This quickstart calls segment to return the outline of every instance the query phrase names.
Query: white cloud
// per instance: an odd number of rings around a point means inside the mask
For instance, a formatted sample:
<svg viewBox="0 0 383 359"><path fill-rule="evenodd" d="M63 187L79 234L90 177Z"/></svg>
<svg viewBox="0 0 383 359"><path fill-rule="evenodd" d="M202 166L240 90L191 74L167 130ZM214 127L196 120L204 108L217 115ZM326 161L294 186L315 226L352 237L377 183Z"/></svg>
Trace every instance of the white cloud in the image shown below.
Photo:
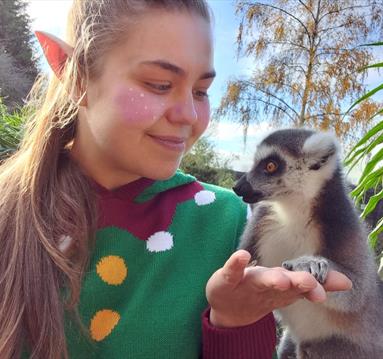
<svg viewBox="0 0 383 359"><path fill-rule="evenodd" d="M247 150L246 152L239 152L227 151L223 149L217 149L216 151L221 159L225 160L226 158L230 161L228 165L233 170L245 172L249 170L252 164L254 153L254 147L252 151Z"/></svg>
<svg viewBox="0 0 383 359"><path fill-rule="evenodd" d="M230 160L229 167L239 171L248 171L251 165L256 146L269 132L273 130L272 126L269 123L265 122L255 125L251 125L248 130L246 147L244 147L243 134L243 130L240 124L226 121L221 121L218 123L213 123L208 132L210 134L209 138L214 142L217 151L221 158Z"/></svg>

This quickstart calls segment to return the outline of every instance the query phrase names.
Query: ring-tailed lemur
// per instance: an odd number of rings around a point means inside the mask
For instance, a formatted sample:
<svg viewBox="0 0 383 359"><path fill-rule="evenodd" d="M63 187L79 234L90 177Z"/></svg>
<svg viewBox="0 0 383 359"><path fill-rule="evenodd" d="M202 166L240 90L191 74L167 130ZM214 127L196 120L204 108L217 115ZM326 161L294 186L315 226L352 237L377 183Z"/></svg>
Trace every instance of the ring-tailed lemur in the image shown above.
<svg viewBox="0 0 383 359"><path fill-rule="evenodd" d="M270 267L281 266L294 271L304 270L312 273L319 282L324 282L329 269L337 270L347 275L354 283L351 291L328 293L325 303L313 303L303 299L276 311L286 329L278 349L279 358L320 359L383 359L383 288L377 276L373 257L369 250L365 232L352 203L349 198L342 177L342 171L338 155L338 143L332 135L301 129L289 129L274 132L264 139L257 148L252 169L239 180L233 190L248 203L254 203L253 212L241 239L240 248L246 249L259 264Z"/></svg>

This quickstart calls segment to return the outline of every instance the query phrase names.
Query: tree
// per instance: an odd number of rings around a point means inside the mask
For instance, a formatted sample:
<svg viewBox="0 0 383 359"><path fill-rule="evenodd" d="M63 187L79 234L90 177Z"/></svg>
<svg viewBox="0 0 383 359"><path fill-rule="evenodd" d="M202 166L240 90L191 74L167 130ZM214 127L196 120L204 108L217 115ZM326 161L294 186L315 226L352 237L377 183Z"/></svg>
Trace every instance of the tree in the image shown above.
<svg viewBox="0 0 383 359"><path fill-rule="evenodd" d="M0 82L1 94L4 98L5 103L12 106L22 103L22 99L26 96L29 91L38 72L37 60L33 54L33 37L30 28L30 19L26 11L27 3L22 0L0 0L0 53L2 65ZM14 74L17 80L12 84L4 79Z"/></svg>
<svg viewBox="0 0 383 359"><path fill-rule="evenodd" d="M224 160L220 159L213 146L206 137L202 137L194 146L190 152L185 155L181 163L180 168L185 172L194 175L199 180L203 182L219 185L223 187L229 188L233 187L235 180L233 171L229 170L228 167L229 160Z"/></svg>
<svg viewBox="0 0 383 359"><path fill-rule="evenodd" d="M251 57L258 66L251 77L231 80L227 85L226 92L217 111L217 115L235 114L244 125L245 133L250 122L268 119L277 125L307 126L322 129L334 129L338 136L345 138L370 126L369 119L378 109L380 105L370 99L345 117L345 107L365 91L363 83L365 73L357 71L371 61L373 56L370 48L357 46L383 34L383 7L381 1L334 0L276 0L263 3L237 0L237 13L241 19L237 38L238 56L245 55Z"/></svg>
<svg viewBox="0 0 383 359"><path fill-rule="evenodd" d="M15 66L14 62L12 57L2 50L0 45L0 96L5 97L4 102L8 104L12 109L16 103L20 103L22 98L27 94L30 89L31 85L31 79L26 76L22 70Z"/></svg>

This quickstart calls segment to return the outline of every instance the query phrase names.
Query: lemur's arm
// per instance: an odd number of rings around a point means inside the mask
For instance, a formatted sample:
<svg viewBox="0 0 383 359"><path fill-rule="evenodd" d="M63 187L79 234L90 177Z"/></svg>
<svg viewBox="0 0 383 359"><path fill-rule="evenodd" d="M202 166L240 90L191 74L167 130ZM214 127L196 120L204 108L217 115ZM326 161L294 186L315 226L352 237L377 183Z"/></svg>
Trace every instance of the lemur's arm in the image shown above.
<svg viewBox="0 0 383 359"><path fill-rule="evenodd" d="M327 300L321 304L330 309L343 312L349 312L358 311L364 305L366 298L366 293L370 293L371 289L365 286L371 285L372 281L367 279L368 272L367 268L368 264L365 264L364 273L352 271L326 258L319 256L303 256L292 260L286 261L281 265L286 269L294 271L306 271L312 274L321 284L325 283L329 270L335 270L344 274L352 281L353 285L352 289L347 291L329 292L327 294Z"/></svg>

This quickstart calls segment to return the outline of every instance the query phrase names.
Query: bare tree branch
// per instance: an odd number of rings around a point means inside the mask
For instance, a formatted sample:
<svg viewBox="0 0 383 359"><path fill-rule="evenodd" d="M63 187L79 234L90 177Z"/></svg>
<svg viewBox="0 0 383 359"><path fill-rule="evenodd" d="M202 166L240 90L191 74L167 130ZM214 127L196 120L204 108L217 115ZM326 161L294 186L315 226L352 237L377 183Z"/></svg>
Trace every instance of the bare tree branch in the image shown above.
<svg viewBox="0 0 383 359"><path fill-rule="evenodd" d="M303 1L299 0L298 0L301 5L305 7L308 12L310 13L314 21L315 21L315 16L311 10Z"/></svg>
<svg viewBox="0 0 383 359"><path fill-rule="evenodd" d="M329 112L327 113L319 113L311 115L306 117L306 119L309 119L317 117L322 117L330 115L343 116L347 114L346 112L339 113Z"/></svg>
<svg viewBox="0 0 383 359"><path fill-rule="evenodd" d="M353 5L355 6L351 6L347 7L332 11L330 11L324 14L318 19L318 23L322 21L322 19L329 15L336 13L344 12L344 11L352 9L361 8L367 8L371 6L372 5Z"/></svg>
<svg viewBox="0 0 383 359"><path fill-rule="evenodd" d="M308 52L311 51L308 48L300 44L295 43L291 41L273 41L269 40L271 41L266 41L266 45L274 44L279 45L289 45L300 48Z"/></svg>
<svg viewBox="0 0 383 359"><path fill-rule="evenodd" d="M293 112L299 117L299 116L298 112L285 101L283 99L276 95L264 89L257 87L253 82L247 81L243 80L245 81L240 81L251 87L255 88L256 90L261 92L270 97L275 98L275 99L283 104Z"/></svg>
<svg viewBox="0 0 383 359"><path fill-rule="evenodd" d="M281 82L279 83L277 84L282 86L295 90L295 88L290 84ZM264 85L261 83L257 82L253 82L253 84L255 84L257 86ZM299 93L296 94L300 97L301 97L303 96Z"/></svg>
<svg viewBox="0 0 383 359"><path fill-rule="evenodd" d="M327 28L319 30L318 29L318 34L324 34L329 32L330 31L338 29L343 27L347 25L347 22L346 22L342 24L337 26Z"/></svg>
<svg viewBox="0 0 383 359"><path fill-rule="evenodd" d="M294 122L296 121L296 118L295 118L289 114L287 110L279 105L263 99L259 97L251 97L247 98L244 98L244 100L251 101L258 101L270 106L274 107L280 110L285 114Z"/></svg>
<svg viewBox="0 0 383 359"><path fill-rule="evenodd" d="M324 48L322 49L326 51L317 52L315 56L317 59L319 56L326 55L337 55L339 51L344 52L350 52L350 56L354 50L358 48L359 47L353 47L348 49L346 48L337 48L339 49L333 48Z"/></svg>
<svg viewBox="0 0 383 359"><path fill-rule="evenodd" d="M283 62L282 63L283 65L290 69L295 69L293 68L297 69L304 74L306 73L306 69L304 68L303 68L302 64L296 63L298 64L294 64Z"/></svg>
<svg viewBox="0 0 383 359"><path fill-rule="evenodd" d="M246 2L245 5L249 5L252 6L256 5L268 7L273 9L276 10L280 11L284 13L299 23L304 29L308 37L311 38L311 35L306 26L300 19L295 16L284 9L278 7L270 4L260 3L261 2L250 3Z"/></svg>

